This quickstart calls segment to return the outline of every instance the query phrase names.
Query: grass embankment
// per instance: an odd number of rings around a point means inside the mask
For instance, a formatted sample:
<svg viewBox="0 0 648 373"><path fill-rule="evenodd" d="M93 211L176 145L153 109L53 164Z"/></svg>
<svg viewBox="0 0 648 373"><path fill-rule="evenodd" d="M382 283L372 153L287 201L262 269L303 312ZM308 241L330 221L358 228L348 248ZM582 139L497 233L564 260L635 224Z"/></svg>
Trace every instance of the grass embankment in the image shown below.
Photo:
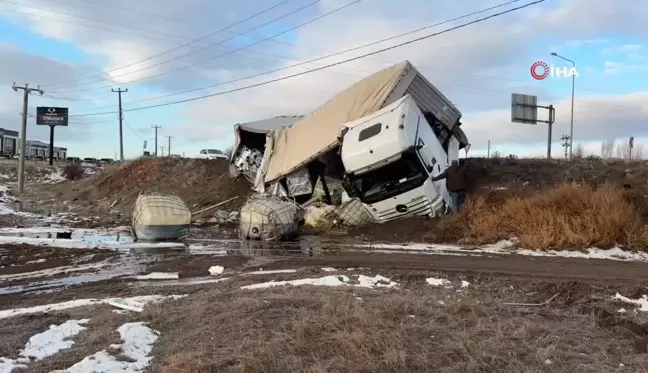
<svg viewBox="0 0 648 373"><path fill-rule="evenodd" d="M525 196L510 195L506 200L499 196L479 196L468 202L464 209L460 214L442 219L439 226L443 236L453 236L471 244L485 244L504 239L518 238L520 246L531 249L550 249L554 248L581 249L591 247L609 248L618 245L635 249L648 249L648 228L643 220L639 209L625 195L625 191L621 188L609 185L605 185L598 188L576 184L562 184L550 190Z"/></svg>

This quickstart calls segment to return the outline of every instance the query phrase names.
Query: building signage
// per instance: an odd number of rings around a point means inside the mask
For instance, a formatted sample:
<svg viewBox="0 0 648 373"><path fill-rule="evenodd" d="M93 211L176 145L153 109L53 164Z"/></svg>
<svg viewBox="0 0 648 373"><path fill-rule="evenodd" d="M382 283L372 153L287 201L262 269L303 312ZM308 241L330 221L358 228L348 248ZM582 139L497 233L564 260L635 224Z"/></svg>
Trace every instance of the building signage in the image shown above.
<svg viewBox="0 0 648 373"><path fill-rule="evenodd" d="M37 118L36 123L37 125L60 126L68 126L68 108L52 107L37 107Z"/></svg>

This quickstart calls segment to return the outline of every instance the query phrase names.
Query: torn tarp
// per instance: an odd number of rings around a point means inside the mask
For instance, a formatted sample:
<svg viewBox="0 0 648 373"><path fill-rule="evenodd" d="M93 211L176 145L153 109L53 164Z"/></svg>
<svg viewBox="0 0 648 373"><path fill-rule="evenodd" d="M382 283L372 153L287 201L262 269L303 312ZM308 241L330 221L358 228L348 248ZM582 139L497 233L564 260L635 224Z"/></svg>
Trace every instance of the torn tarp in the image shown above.
<svg viewBox="0 0 648 373"><path fill-rule="evenodd" d="M364 117L398 100L409 93L423 112L431 113L447 131L451 135L458 137L463 146L467 145L467 140L459 128L461 112L421 74L414 68L408 60L380 71L358 82L335 96L304 118L298 121L290 128L283 128L276 130L271 134L272 144L268 143L260 173L263 180L257 177L257 188L262 183L267 184L283 178L338 146L340 142L342 124Z"/></svg>

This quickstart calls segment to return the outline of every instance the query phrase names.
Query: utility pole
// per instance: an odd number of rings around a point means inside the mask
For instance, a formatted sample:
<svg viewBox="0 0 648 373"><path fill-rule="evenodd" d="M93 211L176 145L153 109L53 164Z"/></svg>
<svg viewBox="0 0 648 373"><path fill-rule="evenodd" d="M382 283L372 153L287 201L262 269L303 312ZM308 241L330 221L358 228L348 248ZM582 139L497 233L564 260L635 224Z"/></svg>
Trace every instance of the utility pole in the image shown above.
<svg viewBox="0 0 648 373"><path fill-rule="evenodd" d="M492 141L488 140L488 147L487 154L487 158L490 158L490 154L491 142Z"/></svg>
<svg viewBox="0 0 648 373"><path fill-rule="evenodd" d="M563 141L562 146L563 146L565 150L565 154L564 152L565 159L569 159L568 149L572 150L571 149L571 137L566 135L563 135L560 139Z"/></svg>
<svg viewBox="0 0 648 373"><path fill-rule="evenodd" d="M155 148L154 146L155 152L155 156L158 156L158 129L162 128L161 127L161 126L152 125L151 127L155 129Z"/></svg>
<svg viewBox="0 0 648 373"><path fill-rule="evenodd" d="M161 156L164 156L164 146L160 146L161 152Z"/></svg>
<svg viewBox="0 0 648 373"><path fill-rule="evenodd" d="M170 157L171 154L171 139L174 137L172 136L166 136L168 140L168 144L167 153Z"/></svg>
<svg viewBox="0 0 648 373"><path fill-rule="evenodd" d="M24 94L23 100L22 123L20 145L19 168L19 193L23 193L24 189L24 167L26 147L27 125L27 121L28 115L27 111L28 107L28 98L32 91L35 91L43 95L44 91L38 85L36 89L29 87L27 83L22 87L18 86L16 86L15 81L12 85L12 89L17 92L18 90L22 90Z"/></svg>
<svg viewBox="0 0 648 373"><path fill-rule="evenodd" d="M120 88L116 90L114 89L110 90L114 93L118 93L119 115L119 126L120 148L120 160L122 161L124 160L123 143L123 122L122 99L122 93L124 93L128 92L128 89L123 90Z"/></svg>

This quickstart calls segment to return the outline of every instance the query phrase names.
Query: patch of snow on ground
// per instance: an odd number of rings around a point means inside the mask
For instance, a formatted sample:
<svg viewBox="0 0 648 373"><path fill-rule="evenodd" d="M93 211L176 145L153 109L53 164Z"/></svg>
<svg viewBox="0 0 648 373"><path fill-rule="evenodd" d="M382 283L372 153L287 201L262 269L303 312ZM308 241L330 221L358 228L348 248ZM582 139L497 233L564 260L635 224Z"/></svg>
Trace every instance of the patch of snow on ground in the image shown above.
<svg viewBox="0 0 648 373"><path fill-rule="evenodd" d="M608 249L590 248L585 251L571 250L549 250L545 251L524 249L515 249L515 242L508 240L503 240L496 243L475 248L452 245L420 244L407 244L403 245L395 244L382 244L352 245L355 247L366 247L382 253L388 253L388 251L413 251L427 254L446 255L479 255L483 254L506 255L510 255L514 254L527 256L540 257L553 257L587 259L600 259L620 261L631 261L648 262L648 253L644 252L636 252L624 250L618 247Z"/></svg>
<svg viewBox="0 0 648 373"><path fill-rule="evenodd" d="M618 293L616 293L616 295L612 298L626 303L633 304L640 306L639 311L648 312L648 296L643 294L642 298L636 299L631 299L623 296Z"/></svg>
<svg viewBox="0 0 648 373"><path fill-rule="evenodd" d="M286 269L284 270L264 270L248 272L243 273L243 275L256 275L275 274L284 274L295 273L298 271L295 269Z"/></svg>
<svg viewBox="0 0 648 373"><path fill-rule="evenodd" d="M58 373L111 373L115 372L130 373L134 373L143 372L149 365L153 357L150 356L154 345L159 337L158 332L152 329L142 322L126 323L117 329L123 342L121 345L111 346L112 347L121 349L121 354L133 361L127 361L119 360L105 350L96 353L83 359L66 370L56 371Z"/></svg>
<svg viewBox="0 0 648 373"><path fill-rule="evenodd" d="M462 281L461 286L463 288L469 287L470 285L470 283L466 281Z"/></svg>
<svg viewBox="0 0 648 373"><path fill-rule="evenodd" d="M32 358L36 360L41 360L47 357L51 356L64 349L70 348L75 342L69 339L73 337L87 328L81 325L89 323L90 319L83 319L81 320L71 320L59 325L52 325L47 331L35 335L30 338L20 355L28 358Z"/></svg>
<svg viewBox="0 0 648 373"><path fill-rule="evenodd" d="M41 258L41 259L29 261L24 264L34 264L43 263L47 261L47 259Z"/></svg>
<svg viewBox="0 0 648 373"><path fill-rule="evenodd" d="M218 276L222 274L224 271L224 267L222 266L217 266L219 265L210 267L208 271L209 271L210 275L214 276Z"/></svg>
<svg viewBox="0 0 648 373"><path fill-rule="evenodd" d="M434 286L440 286L449 285L452 283L451 282L445 279L429 278L427 278L426 281L429 285Z"/></svg>
<svg viewBox="0 0 648 373"><path fill-rule="evenodd" d="M141 280L157 280L178 279L180 275L176 272L171 273L163 272L153 272L146 275L140 275L135 277L136 279Z"/></svg>
<svg viewBox="0 0 648 373"><path fill-rule="evenodd" d="M322 271L327 272L333 272L338 271L334 268L330 267L324 267L326 268L321 268Z"/></svg>
<svg viewBox="0 0 648 373"><path fill-rule="evenodd" d="M648 262L648 253L627 251L617 247L617 248L606 249L590 248L585 251L587 252L564 250L560 251L552 250L546 251L522 250L518 251L518 254L523 255L539 257L556 257L567 258L590 259L600 259L620 261L633 261Z"/></svg>
<svg viewBox="0 0 648 373"><path fill-rule="evenodd" d="M342 286L346 285L351 280L346 276L327 276L319 278L309 278L296 280L286 281L273 281L257 284L249 285L241 287L241 289L252 290L261 289L265 289L278 286L284 286L288 285L297 286L305 285L322 286Z"/></svg>
<svg viewBox="0 0 648 373"><path fill-rule="evenodd" d="M75 342L69 339L73 337L86 328L81 325L89 322L89 319L71 320L59 325L51 325L47 331L32 336L26 344L24 348L20 353L20 357L16 360L4 358L0 358L0 373L9 373L18 368L27 368L26 364L34 360L40 360L54 355L60 351L71 347Z"/></svg>
<svg viewBox="0 0 648 373"><path fill-rule="evenodd" d="M92 305L107 304L123 301L128 302L137 302L147 304L160 302L169 299L179 299L187 296L185 295L173 295L169 296L153 295L149 295L145 296L139 296L128 298L110 298L98 299L94 298L86 299L79 299L70 301L23 308L0 310L0 319L6 319L12 317L29 314L44 313L81 307L94 306Z"/></svg>
<svg viewBox="0 0 648 373"><path fill-rule="evenodd" d="M98 262L89 264L64 266L52 268L29 272L15 273L17 274L0 275L0 282L12 281L31 278L44 277L75 272L95 270L105 268L111 264L108 262Z"/></svg>
<svg viewBox="0 0 648 373"><path fill-rule="evenodd" d="M71 249L92 249L94 248L119 250L138 249L145 249L168 248L166 249L180 248L184 249L185 245L181 243L162 242L150 243L139 243L114 241L98 242L91 242L81 239L66 239L44 238L38 238L11 236L0 236L0 244L24 244L38 246L42 246ZM0 204L0 216L2 208Z"/></svg>
<svg viewBox="0 0 648 373"><path fill-rule="evenodd" d="M134 285L141 286L147 286L151 287L160 286L185 286L200 285L218 283L226 281L231 279L231 277L226 277L222 278L194 278L178 280L174 281L154 282L150 282L138 283Z"/></svg>
<svg viewBox="0 0 648 373"><path fill-rule="evenodd" d="M66 180L66 179L63 175L63 170L57 169L52 169L49 173L37 181L38 183L45 184L55 184L59 183L67 181Z"/></svg>
<svg viewBox="0 0 648 373"><path fill-rule="evenodd" d="M398 283L394 282L387 278L379 275L374 276L376 277L371 277L363 275L358 276L359 287L372 288L392 288L398 286Z"/></svg>
<svg viewBox="0 0 648 373"><path fill-rule="evenodd" d="M356 276L358 281L357 285L351 282L350 278L344 275L332 275L318 278L310 278L286 281L274 281L244 286L240 289L250 290L265 289L273 287L290 285L295 286L309 285L318 286L328 286L332 287L343 286L360 287L373 289L380 288L392 288L398 286L398 283L394 282L387 278L379 275L372 277L361 275Z"/></svg>
<svg viewBox="0 0 648 373"><path fill-rule="evenodd" d="M17 362L16 360L8 359L0 357L0 373L10 373L14 371L14 369L23 368L27 368L27 365L22 364Z"/></svg>

